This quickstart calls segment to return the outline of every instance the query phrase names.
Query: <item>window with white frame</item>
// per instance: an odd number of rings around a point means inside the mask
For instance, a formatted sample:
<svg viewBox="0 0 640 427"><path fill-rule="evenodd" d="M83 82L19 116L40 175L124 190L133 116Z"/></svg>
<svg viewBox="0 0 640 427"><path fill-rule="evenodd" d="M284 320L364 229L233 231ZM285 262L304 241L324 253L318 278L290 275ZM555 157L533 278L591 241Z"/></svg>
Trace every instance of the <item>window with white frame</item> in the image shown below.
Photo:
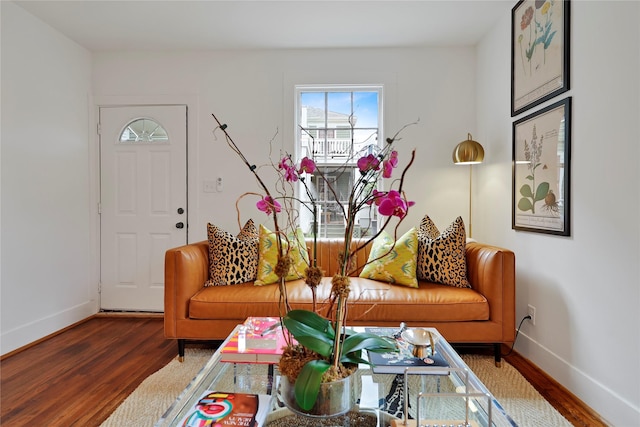
<svg viewBox="0 0 640 427"><path fill-rule="evenodd" d="M299 199L309 207L311 198L315 199L317 208L317 233L319 237L340 237L344 236L345 222L343 211L347 205L350 192L358 173L357 160L364 155L379 153L379 140L382 133L382 86L296 86L296 158L308 157L314 160L319 170L302 183L299 188ZM359 211L355 235L371 235L376 232L378 223L376 209ZM300 209L300 226L307 235L314 233L312 209Z"/></svg>

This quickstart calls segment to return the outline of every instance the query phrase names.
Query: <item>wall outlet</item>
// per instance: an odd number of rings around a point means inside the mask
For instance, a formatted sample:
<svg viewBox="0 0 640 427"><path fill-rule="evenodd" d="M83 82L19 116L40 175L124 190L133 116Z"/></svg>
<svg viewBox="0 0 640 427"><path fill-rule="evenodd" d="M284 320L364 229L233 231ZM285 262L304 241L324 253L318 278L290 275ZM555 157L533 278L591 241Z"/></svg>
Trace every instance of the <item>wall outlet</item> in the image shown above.
<svg viewBox="0 0 640 427"><path fill-rule="evenodd" d="M535 327L536 321L536 307L530 304L529 303L527 313L531 318L530 320L533 326L534 325Z"/></svg>

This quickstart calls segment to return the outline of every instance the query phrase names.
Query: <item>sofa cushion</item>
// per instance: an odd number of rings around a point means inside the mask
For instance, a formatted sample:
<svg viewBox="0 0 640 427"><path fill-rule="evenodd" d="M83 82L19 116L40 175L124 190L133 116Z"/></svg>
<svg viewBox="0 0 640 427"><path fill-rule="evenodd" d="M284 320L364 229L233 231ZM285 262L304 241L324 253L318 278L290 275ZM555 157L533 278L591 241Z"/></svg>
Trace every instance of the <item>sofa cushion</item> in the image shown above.
<svg viewBox="0 0 640 427"><path fill-rule="evenodd" d="M275 233L266 228L264 225L260 225L258 251L258 257L257 278L254 284L259 286L277 283L278 279L275 269L279 257L277 241ZM285 278L285 281L295 280L303 277L306 269L309 265L309 258L305 243L304 235L301 229L297 228L294 233L289 233L286 239L282 239L284 249L289 247L289 255L291 259L291 266L288 274Z"/></svg>
<svg viewBox="0 0 640 427"><path fill-rule="evenodd" d="M480 321L489 320L489 305L487 299L477 291L469 288L459 288L419 281L417 289L356 277L350 278L349 319L348 325L378 325L382 322L397 325L401 322L423 323L428 322ZM278 316L278 287L272 286L256 287L251 282L234 286L211 288L203 288L192 297L189 303L189 318L204 320L226 320L243 319L250 316ZM312 306L310 288L301 279L287 282L289 301L293 308L310 310ZM329 298L331 287L331 277L325 277L317 290L319 309L323 314Z"/></svg>
<svg viewBox="0 0 640 427"><path fill-rule="evenodd" d="M429 217L425 215L418 229L418 252L417 273L418 279L458 287L470 287L467 275L465 251L466 243L466 236L464 224L461 217L457 218L444 232L440 233L435 225Z"/></svg>
<svg viewBox="0 0 640 427"><path fill-rule="evenodd" d="M209 259L209 278L204 286L220 286L237 284L255 280L258 260L258 234L254 223L250 218L236 237L212 224L208 223Z"/></svg>
<svg viewBox="0 0 640 427"><path fill-rule="evenodd" d="M379 236L374 239L367 263L363 269L359 276L365 278L382 281L394 284L407 286L417 288L418 284L416 276L416 267L418 247L417 231L415 227L408 231L395 242L392 236L383 230Z"/></svg>

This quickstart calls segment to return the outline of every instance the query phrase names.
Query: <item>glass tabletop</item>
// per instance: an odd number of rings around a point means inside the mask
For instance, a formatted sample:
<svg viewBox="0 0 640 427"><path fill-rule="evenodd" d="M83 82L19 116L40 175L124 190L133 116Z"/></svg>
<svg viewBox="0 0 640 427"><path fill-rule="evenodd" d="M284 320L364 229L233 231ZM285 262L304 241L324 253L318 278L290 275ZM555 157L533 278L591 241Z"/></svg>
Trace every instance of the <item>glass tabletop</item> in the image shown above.
<svg viewBox="0 0 640 427"><path fill-rule="evenodd" d="M401 374L374 374L369 365L361 365L357 371L358 397L358 409L377 415L379 427L404 426L405 419L412 420L419 418L421 424L433 426L447 425L481 427L493 426L504 427L517 427L516 423L506 413L499 403L473 373L453 348L435 329L429 328L435 338L435 351L443 356L450 368L434 367L408 368ZM280 377L276 364L230 363L220 361L220 349L225 346L224 342L156 424L157 427L178 426L189 413L205 391L213 391L257 394L271 396L269 407L270 414L266 423L275 415L289 414L279 396L279 383ZM406 392L409 400L402 399Z"/></svg>

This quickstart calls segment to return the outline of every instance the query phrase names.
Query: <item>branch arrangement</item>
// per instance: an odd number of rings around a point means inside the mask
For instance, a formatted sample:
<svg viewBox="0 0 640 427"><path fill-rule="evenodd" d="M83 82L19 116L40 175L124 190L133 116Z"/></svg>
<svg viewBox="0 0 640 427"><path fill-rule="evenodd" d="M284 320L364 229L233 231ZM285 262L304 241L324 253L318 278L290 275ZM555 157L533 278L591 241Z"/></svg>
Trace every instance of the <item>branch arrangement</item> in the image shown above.
<svg viewBox="0 0 640 427"><path fill-rule="evenodd" d="M398 168L398 153L394 148L402 131L417 121L404 126L393 137L387 138L378 153L363 156L355 162L358 173L345 206L340 203L336 189L312 159L304 156L298 164L286 153L276 165L272 164L279 174L275 186L278 196L274 198L273 193L258 174L258 167L249 162L227 131L227 125L222 123L212 114L220 130L224 133L227 143L246 165L264 192L255 206L273 219L279 256L276 271L279 281L281 315L282 323L297 342L297 346L290 345L288 351L299 366L301 358L306 361L293 372L283 365L284 355L280 363L281 372L291 379L295 379L296 399L301 407L310 409L316 400L321 381L328 376L345 376L351 371L345 365L369 362L361 357L361 350L384 352L394 351L396 345L376 335L365 333L349 334L346 329L350 288L350 276L357 268L352 261L355 255L381 234L394 216L398 221L394 229L394 240L398 229L414 202L407 200L403 190L406 174L415 160L415 150L411 150L411 157L398 179L392 179L394 170ZM309 186L308 175L316 175L333 196L345 218L344 245L339 258L339 270L333 273L331 295L326 316L320 316L316 311L316 289L324 274L316 265L317 201ZM314 255L305 273L305 281L313 293L314 310L290 310L285 279L291 265L289 253L292 244L299 244L304 242L288 242L285 248L286 234L278 223L280 216L285 216L287 228L295 229L299 214L296 202L313 214ZM386 218L381 227L367 239L352 245L358 212L375 209ZM297 181L301 183L309 201L303 201L295 196L294 185ZM381 180L391 180L387 191L380 191L376 188Z"/></svg>

